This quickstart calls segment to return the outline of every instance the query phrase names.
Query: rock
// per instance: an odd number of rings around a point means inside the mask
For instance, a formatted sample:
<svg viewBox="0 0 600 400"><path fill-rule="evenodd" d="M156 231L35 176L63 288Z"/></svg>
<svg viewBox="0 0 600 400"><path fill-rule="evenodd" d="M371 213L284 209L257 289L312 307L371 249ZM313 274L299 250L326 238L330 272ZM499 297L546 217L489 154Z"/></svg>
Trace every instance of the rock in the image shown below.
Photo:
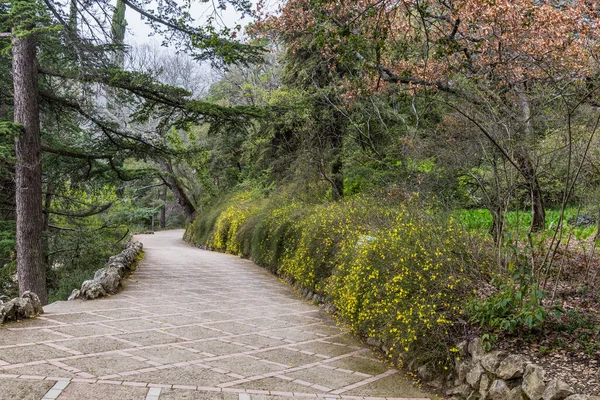
<svg viewBox="0 0 600 400"><path fill-rule="evenodd" d="M320 296L316 293L315 293L312 298L312 301L315 303L320 303Z"/></svg>
<svg viewBox="0 0 600 400"><path fill-rule="evenodd" d="M432 372L430 367L426 364L421 366L417 369L417 372L419 376L422 380L426 382L432 380L433 378L433 372Z"/></svg>
<svg viewBox="0 0 600 400"><path fill-rule="evenodd" d="M468 342L465 340L456 345L456 349L458 350L458 354L463 357L467 355L468 353Z"/></svg>
<svg viewBox="0 0 600 400"><path fill-rule="evenodd" d="M477 362L470 370L467 374L466 376L466 380L469 385L475 389L478 389L479 382L481 377L485 372L481 365Z"/></svg>
<svg viewBox="0 0 600 400"><path fill-rule="evenodd" d="M329 313L330 314L335 314L337 311L337 309L335 305L331 303L326 303L325 306L325 311Z"/></svg>
<svg viewBox="0 0 600 400"><path fill-rule="evenodd" d="M14 308L16 316L15 320L16 319L22 319L34 317L36 316L36 313L34 305L30 298L18 297L9 302L14 304Z"/></svg>
<svg viewBox="0 0 600 400"><path fill-rule="evenodd" d="M379 348L382 344L381 340L378 339L374 337L368 337L366 340L366 344L373 347Z"/></svg>
<svg viewBox="0 0 600 400"><path fill-rule="evenodd" d="M11 300L10 297L9 297L5 295L0 295L0 302L1 300L3 304L4 303L7 302Z"/></svg>
<svg viewBox="0 0 600 400"><path fill-rule="evenodd" d="M473 366L468 362L463 360L458 360L456 366L457 378L459 382L457 385L465 382L467 374Z"/></svg>
<svg viewBox="0 0 600 400"><path fill-rule="evenodd" d="M42 304L39 298L35 293L28 291L27 291L23 293L22 298L26 298L30 300L36 315L43 314L44 312Z"/></svg>
<svg viewBox="0 0 600 400"><path fill-rule="evenodd" d="M76 289L74 289L71 294L68 298L68 301L72 301L80 297L80 290Z"/></svg>
<svg viewBox="0 0 600 400"><path fill-rule="evenodd" d="M106 293L115 293L118 288L120 284L120 276L116 269L111 267L105 267L105 268L98 270L94 276L93 280L99 283L104 289Z"/></svg>
<svg viewBox="0 0 600 400"><path fill-rule="evenodd" d="M521 400L524 398L523 393L521 386L516 386L518 387L514 387L509 393L509 395L508 399L511 400Z"/></svg>
<svg viewBox="0 0 600 400"><path fill-rule="evenodd" d="M106 292L102 285L98 282L93 280L86 280L82 285L80 293L82 298L90 300L95 299L99 297L106 296Z"/></svg>
<svg viewBox="0 0 600 400"><path fill-rule="evenodd" d="M504 380L496 379L491 384L488 391L488 400L507 400L509 397L510 389Z"/></svg>
<svg viewBox="0 0 600 400"><path fill-rule="evenodd" d="M564 382L558 379L554 379L549 382L543 394L543 400L563 400L573 394L573 390Z"/></svg>
<svg viewBox="0 0 600 400"><path fill-rule="evenodd" d="M485 350L483 349L481 340L480 338L476 338L472 340L471 341L468 346L468 351L470 355L471 355L474 362L478 362L485 354Z"/></svg>
<svg viewBox="0 0 600 400"><path fill-rule="evenodd" d="M501 361L496 371L496 375L497 375L502 379L508 380L516 378L523 376L524 370L528 360L524 357L520 355L511 354Z"/></svg>
<svg viewBox="0 0 600 400"><path fill-rule="evenodd" d="M545 371L541 367L534 364L529 364L525 367L525 371L523 377L523 385L522 383L523 392L527 395L530 400L541 400L545 390L545 386L544 381Z"/></svg>
<svg viewBox="0 0 600 400"><path fill-rule="evenodd" d="M564 400L600 400L600 398L599 396L587 395L579 394L576 394L569 396Z"/></svg>
<svg viewBox="0 0 600 400"><path fill-rule="evenodd" d="M443 379L439 378L428 382L427 381L427 385L436 389L441 389L443 386Z"/></svg>
<svg viewBox="0 0 600 400"><path fill-rule="evenodd" d="M506 357L506 353L503 351L493 351L483 355L480 361L483 368L487 371L491 373L495 374L498 367L501 361Z"/></svg>
<svg viewBox="0 0 600 400"><path fill-rule="evenodd" d="M479 388L479 392L481 396L481 400L487 398L490 386L491 380L486 374L485 374L481 376Z"/></svg>
<svg viewBox="0 0 600 400"><path fill-rule="evenodd" d="M121 278L125 277L130 269L125 266L124 264L120 263L112 263L107 266L113 268L118 272L118 273Z"/></svg>
<svg viewBox="0 0 600 400"><path fill-rule="evenodd" d="M120 255L116 255L118 256L113 256L109 258L108 263L120 263L125 264L127 263L124 257Z"/></svg>
<svg viewBox="0 0 600 400"><path fill-rule="evenodd" d="M465 384L463 384L448 390L446 393L449 396L457 396L464 399L468 398L473 391L473 390L469 385Z"/></svg>

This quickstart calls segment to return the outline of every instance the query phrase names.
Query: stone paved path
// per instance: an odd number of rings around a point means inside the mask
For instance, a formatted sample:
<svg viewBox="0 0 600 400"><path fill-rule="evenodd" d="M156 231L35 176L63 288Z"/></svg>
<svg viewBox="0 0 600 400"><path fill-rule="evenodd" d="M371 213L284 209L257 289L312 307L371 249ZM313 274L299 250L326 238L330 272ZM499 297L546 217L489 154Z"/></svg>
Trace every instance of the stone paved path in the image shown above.
<svg viewBox="0 0 600 400"><path fill-rule="evenodd" d="M46 313L37 319L8 324L0 328L0 399L110 399L127 400L131 399L162 400L176 399L279 400L311 397L361 399L425 397L395 371L382 363L364 346L336 326L332 319L319 308L304 301L274 276L250 262L233 256L196 249L181 241L182 230L139 236L144 245L147 256L121 293L104 299L92 301L57 302L45 307Z"/></svg>

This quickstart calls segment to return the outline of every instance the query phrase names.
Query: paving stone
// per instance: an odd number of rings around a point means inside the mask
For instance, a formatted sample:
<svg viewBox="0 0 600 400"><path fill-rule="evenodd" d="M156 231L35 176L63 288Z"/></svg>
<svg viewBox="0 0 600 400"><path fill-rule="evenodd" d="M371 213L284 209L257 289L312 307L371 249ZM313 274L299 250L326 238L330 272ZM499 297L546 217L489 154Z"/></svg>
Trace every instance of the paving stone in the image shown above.
<svg viewBox="0 0 600 400"><path fill-rule="evenodd" d="M50 328L51 332L60 333L77 337L82 337L98 335L105 335L116 334L120 333L118 330L103 326L95 324L88 325L71 325L54 328Z"/></svg>
<svg viewBox="0 0 600 400"><path fill-rule="evenodd" d="M321 342L313 342L291 346L291 348L295 348L301 350L308 351L319 354L326 355L330 357L334 357L350 353L356 351L356 349L344 346L340 346Z"/></svg>
<svg viewBox="0 0 600 400"><path fill-rule="evenodd" d="M71 353L53 348L44 344L34 345L23 347L17 347L0 349L1 359L11 364L24 363L41 360L53 359L58 358L71 356Z"/></svg>
<svg viewBox="0 0 600 400"><path fill-rule="evenodd" d="M120 330L131 331L158 329L162 328L162 324L158 322L141 319L128 319L126 320L114 321L104 322L104 325L110 326L116 328Z"/></svg>
<svg viewBox="0 0 600 400"><path fill-rule="evenodd" d="M0 373L6 373L20 375L30 375L55 377L66 378L73 378L77 376L73 373L57 366L50 364L40 364L38 365L29 365L16 368L11 368L7 370L0 371Z"/></svg>
<svg viewBox="0 0 600 400"><path fill-rule="evenodd" d="M250 334L226 339L251 346L260 349L265 349L270 347L285 346L289 345L290 343L279 339L275 339L268 337L260 335L254 334ZM277 336L273 333L265 333L265 335L270 335Z"/></svg>
<svg viewBox="0 0 600 400"><path fill-rule="evenodd" d="M290 366L291 367L295 367L307 364L323 361L323 359L321 358L286 349L275 349L255 354L259 358L271 361Z"/></svg>
<svg viewBox="0 0 600 400"><path fill-rule="evenodd" d="M135 347L130 344L107 337L91 337L89 338L80 338L61 342L60 345L73 350L86 354L97 353L125 349Z"/></svg>
<svg viewBox="0 0 600 400"><path fill-rule="evenodd" d="M334 370L330 370L320 367L316 367L283 374L292 378L310 382L316 384L326 387L333 388L340 388L362 381L366 377L344 372Z"/></svg>
<svg viewBox="0 0 600 400"><path fill-rule="evenodd" d="M103 399L134 400L141 400L145 399L148 388L133 387L118 385L104 385L80 383L75 382L70 384L63 391L59 398L61 400Z"/></svg>
<svg viewBox="0 0 600 400"><path fill-rule="evenodd" d="M198 386L215 386L222 383L234 381L235 378L216 372L210 370L199 366L192 365L187 366L171 368L128 376L126 380L138 382L144 382L162 384L185 385L192 384Z"/></svg>
<svg viewBox="0 0 600 400"><path fill-rule="evenodd" d="M245 377L254 376L277 371L282 371L288 367L253 359L255 358L247 356L237 356L204 363L206 365L217 368L230 371Z"/></svg>
<svg viewBox="0 0 600 400"><path fill-rule="evenodd" d="M127 353L139 357L141 357L164 364L171 364L186 361L196 360L207 357L184 349L182 349L170 346L166 347L159 347L136 350L128 350Z"/></svg>
<svg viewBox="0 0 600 400"><path fill-rule="evenodd" d="M63 337L54 333L45 331L41 329L18 329L12 330L0 327L0 346L12 345L26 343L35 343L56 340L63 338ZM13 326L12 322L9 326Z"/></svg>
<svg viewBox="0 0 600 400"><path fill-rule="evenodd" d="M145 332L141 332L125 334L113 335L114 338L124 340L131 342L140 344L145 346L172 343L183 341L174 336L169 335L160 331L147 331ZM161 328L166 332L169 330L166 328Z"/></svg>
<svg viewBox="0 0 600 400"><path fill-rule="evenodd" d="M194 349L203 352L213 354L216 356L231 354L240 353L250 350L246 347L242 346L224 342L217 340L209 340L209 341L186 343L179 344L183 347ZM234 339L238 341L239 337Z"/></svg>
<svg viewBox="0 0 600 400"><path fill-rule="evenodd" d="M191 340L212 338L219 337L232 336L228 333L222 333L211 329L198 326L185 326L187 327L166 328L165 327L166 331L175 335L180 336L187 338Z"/></svg>
<svg viewBox="0 0 600 400"><path fill-rule="evenodd" d="M22 380L12 379L0 379L0 400L39 400L51 389L55 382L45 381Z"/></svg>
<svg viewBox="0 0 600 400"><path fill-rule="evenodd" d="M353 356L345 358L328 363L326 365L349 370L366 374L373 375L378 375L388 370L388 367L384 364L376 360Z"/></svg>
<svg viewBox="0 0 600 400"><path fill-rule="evenodd" d="M436 396L426 394L416 388L396 374L384 378L349 391L342 393L345 395L354 396L377 397L392 397L389 393L393 393L395 397L405 397L430 398L434 399Z"/></svg>
<svg viewBox="0 0 600 400"><path fill-rule="evenodd" d="M63 363L98 377L108 375L150 367L151 365L123 355L110 353L98 356L86 357L73 360L65 360Z"/></svg>

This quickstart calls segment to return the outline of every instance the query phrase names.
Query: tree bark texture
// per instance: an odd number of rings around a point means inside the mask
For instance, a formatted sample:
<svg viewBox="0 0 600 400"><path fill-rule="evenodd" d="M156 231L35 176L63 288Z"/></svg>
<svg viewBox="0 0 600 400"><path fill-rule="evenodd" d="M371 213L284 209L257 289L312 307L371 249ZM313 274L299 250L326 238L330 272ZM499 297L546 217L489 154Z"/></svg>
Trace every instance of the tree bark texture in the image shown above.
<svg viewBox="0 0 600 400"><path fill-rule="evenodd" d="M523 148L517 149L517 155L516 159L522 174L526 181L530 192L532 219L530 228L530 232L536 232L545 229L545 207L543 201L542 190L537 179L537 174L528 152ZM532 124L532 119L530 102L524 87L517 85L516 89L519 97L519 101L524 125L525 141L533 141L534 135Z"/></svg>
<svg viewBox="0 0 600 400"><path fill-rule="evenodd" d="M519 166L522 175L526 181L530 194L532 217L530 229L531 232L535 232L543 230L545 227L545 206L543 200L542 190L537 179L535 169L528 155L526 154L517 154L516 160Z"/></svg>
<svg viewBox="0 0 600 400"><path fill-rule="evenodd" d="M16 203L17 225L16 234L17 268L19 290L21 294L26 291L32 291L38 295L43 304L47 304L46 271L44 260L43 242L42 187L41 154L40 123L38 95L37 61L36 56L37 47L35 38L31 35L21 37L13 36L13 71L14 93L14 121L23 127L21 135L15 139L16 171Z"/></svg>
<svg viewBox="0 0 600 400"><path fill-rule="evenodd" d="M193 222L195 215L196 210L194 206L189 199L187 195L182 187L175 177L171 164L165 160L159 160L163 174L160 176L163 181L169 188L173 193L178 202L183 209L185 215L188 222Z"/></svg>
<svg viewBox="0 0 600 400"><path fill-rule="evenodd" d="M160 218L159 216L160 221L160 225L161 229L165 229L166 227L166 204L167 192L167 188L165 185L162 189L162 191L161 198L165 204L163 204L160 210Z"/></svg>

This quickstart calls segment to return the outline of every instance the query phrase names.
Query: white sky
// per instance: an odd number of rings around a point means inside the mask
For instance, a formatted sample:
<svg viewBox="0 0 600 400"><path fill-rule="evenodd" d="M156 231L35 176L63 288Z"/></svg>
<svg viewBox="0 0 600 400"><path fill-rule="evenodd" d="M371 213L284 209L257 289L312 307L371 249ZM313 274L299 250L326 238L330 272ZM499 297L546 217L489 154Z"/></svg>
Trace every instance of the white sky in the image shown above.
<svg viewBox="0 0 600 400"><path fill-rule="evenodd" d="M156 35L150 36L152 32L152 28L142 21L138 13L128 8L126 12L127 29L125 41L132 45L138 44L153 43L161 44L162 38ZM242 20L240 14L236 13L233 7L229 6L226 10L219 10L219 16L215 19L221 27L223 25L232 28L239 24L243 27L253 20L247 17ZM191 14L198 23L202 23L214 10L211 2L206 3L199 0L193 1ZM266 0L268 10L274 9L280 0ZM255 0L251 1L255 4Z"/></svg>

